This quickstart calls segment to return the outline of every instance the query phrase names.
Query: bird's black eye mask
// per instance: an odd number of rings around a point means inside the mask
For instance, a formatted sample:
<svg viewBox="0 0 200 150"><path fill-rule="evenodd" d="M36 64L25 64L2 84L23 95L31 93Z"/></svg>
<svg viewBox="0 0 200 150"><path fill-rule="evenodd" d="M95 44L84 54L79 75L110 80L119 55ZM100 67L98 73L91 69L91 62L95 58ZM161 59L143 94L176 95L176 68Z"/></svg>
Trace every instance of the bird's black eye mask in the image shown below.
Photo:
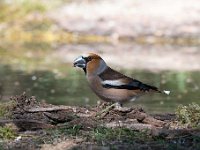
<svg viewBox="0 0 200 150"><path fill-rule="evenodd" d="M85 58L86 63L87 63L93 59L89 56L90 57L83 57L84 60Z"/></svg>
<svg viewBox="0 0 200 150"><path fill-rule="evenodd" d="M84 57L82 58L86 61L86 65L87 67L87 63L91 61L92 59L90 56L88 57ZM86 67L84 68L83 69L86 75L87 73Z"/></svg>

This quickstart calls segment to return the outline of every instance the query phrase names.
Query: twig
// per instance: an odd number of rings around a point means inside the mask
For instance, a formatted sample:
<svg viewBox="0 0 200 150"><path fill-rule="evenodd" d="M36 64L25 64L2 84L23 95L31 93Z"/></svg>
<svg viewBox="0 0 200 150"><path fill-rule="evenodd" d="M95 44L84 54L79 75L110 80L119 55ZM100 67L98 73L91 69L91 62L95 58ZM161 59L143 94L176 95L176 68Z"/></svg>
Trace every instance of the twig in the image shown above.
<svg viewBox="0 0 200 150"><path fill-rule="evenodd" d="M54 106L52 107L48 107L44 108L46 107L31 108L27 110L24 111L31 113L42 112L49 112L63 110L74 109L72 107L68 106Z"/></svg>

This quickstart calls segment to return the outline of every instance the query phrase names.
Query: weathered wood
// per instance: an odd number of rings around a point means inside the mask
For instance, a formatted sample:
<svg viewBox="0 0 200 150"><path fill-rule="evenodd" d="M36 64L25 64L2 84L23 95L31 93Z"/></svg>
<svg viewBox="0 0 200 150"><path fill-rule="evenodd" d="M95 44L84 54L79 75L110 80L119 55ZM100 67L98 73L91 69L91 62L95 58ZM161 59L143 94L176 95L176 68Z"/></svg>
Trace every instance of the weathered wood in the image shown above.
<svg viewBox="0 0 200 150"><path fill-rule="evenodd" d="M169 122L165 116L157 116L156 118L152 115L145 113L142 109L138 109L134 108L118 110L113 108L104 114L99 117L95 116L104 109L104 106L100 107L94 107L89 109L81 107L69 106L56 106L48 104L42 104L36 101L35 98L28 98L24 95L12 99L16 101L17 105L13 109L12 115L13 119L12 121L21 129L26 130L35 130L43 128L50 128L59 125L59 127L62 123L66 123L72 126L76 125L80 125L82 128L89 129L101 126L112 128L117 128L122 127L131 129L139 131L144 130L148 130L154 135L158 136L163 135L172 136L172 133L180 132L181 131L169 130L167 125ZM167 115L169 120L172 115Z"/></svg>
<svg viewBox="0 0 200 150"><path fill-rule="evenodd" d="M40 107L32 108L25 110L25 111L29 113L44 112L50 112L55 111L68 110L73 108L69 106L53 106L51 107Z"/></svg>
<svg viewBox="0 0 200 150"><path fill-rule="evenodd" d="M166 123L163 121L156 119L153 117L145 113L138 110L134 110L132 111L128 113L127 112L127 117L131 119L136 119L140 122L147 124L149 124L153 125L157 127L161 127L165 125Z"/></svg>
<svg viewBox="0 0 200 150"><path fill-rule="evenodd" d="M155 128L155 127L149 124L137 123L123 122L115 122L117 121L114 122L106 123L102 125L102 126L110 128L127 128L132 129L138 131L151 130Z"/></svg>

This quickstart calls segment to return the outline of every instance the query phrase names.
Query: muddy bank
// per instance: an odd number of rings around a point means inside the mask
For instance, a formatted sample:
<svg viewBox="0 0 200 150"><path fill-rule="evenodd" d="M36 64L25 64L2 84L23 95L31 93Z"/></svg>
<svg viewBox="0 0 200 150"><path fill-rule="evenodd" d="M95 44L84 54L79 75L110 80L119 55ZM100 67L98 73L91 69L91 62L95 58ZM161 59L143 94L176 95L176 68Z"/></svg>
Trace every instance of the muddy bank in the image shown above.
<svg viewBox="0 0 200 150"><path fill-rule="evenodd" d="M150 0L134 1L126 0L122 1L112 0L95 1L91 0L92 1L73 1L64 5L56 10L48 13L49 17L57 22L58 26L68 31L78 33L99 35L110 36L114 39L125 39L123 38L134 39L140 37L145 37L147 42L155 39L151 37L166 38L174 38L199 39L200 32L199 28L200 22L199 10L200 12L200 2L197 0L188 1L186 0L179 0L175 1L171 0L166 1L164 0Z"/></svg>
<svg viewBox="0 0 200 150"><path fill-rule="evenodd" d="M40 103L33 97L28 98L25 94L11 98L14 104L10 113L10 116L0 120L0 125L4 127L9 124L15 127L16 132L15 137L8 141L5 141L1 144L4 149L47 149L51 147L51 149L86 149L90 148L95 149L100 149L105 148L110 149L114 148L119 149L123 148L142 149L146 148L151 149L166 149L172 147L177 147L185 149L191 148L194 149L198 148L199 134L200 133L199 129L188 128L184 128L180 126L177 126L176 118L174 114L162 114L152 115L148 114L141 108L131 108L124 110L118 110L114 108L110 108L109 111L101 111L107 108L108 104L103 104L91 108L66 106L56 106L48 104Z"/></svg>
<svg viewBox="0 0 200 150"><path fill-rule="evenodd" d="M135 69L145 69L153 71L168 70L179 70L181 71L200 70L200 55L198 46L200 41L200 32L199 28L200 22L200 17L199 13L200 9L200 2L197 0L193 0L189 2L185 0L181 0L175 1L171 0L167 1L163 0L156 1L152 0L132 1L128 0L122 1L110 0L96 1L90 0L92 1L73 1L68 3L57 9L47 13L47 16L54 20L59 28L63 29L65 31L74 33L77 37L87 35L99 35L104 37L108 37L108 43L90 43L86 44L79 41L75 44L67 44L64 46L60 46L54 55L65 62L71 63L77 56L87 52L96 52L101 54L109 64L114 65L120 68Z"/></svg>
<svg viewBox="0 0 200 150"><path fill-rule="evenodd" d="M200 52L198 47L193 47L187 46L183 47L181 46L159 45L140 45L132 43L125 43L123 44L69 44L60 46L52 55L56 59L62 60L64 62L72 63L76 57L88 52L92 52L100 54L104 60L108 63L108 65L114 68L132 69L141 70L160 71L164 70L193 71L200 71Z"/></svg>

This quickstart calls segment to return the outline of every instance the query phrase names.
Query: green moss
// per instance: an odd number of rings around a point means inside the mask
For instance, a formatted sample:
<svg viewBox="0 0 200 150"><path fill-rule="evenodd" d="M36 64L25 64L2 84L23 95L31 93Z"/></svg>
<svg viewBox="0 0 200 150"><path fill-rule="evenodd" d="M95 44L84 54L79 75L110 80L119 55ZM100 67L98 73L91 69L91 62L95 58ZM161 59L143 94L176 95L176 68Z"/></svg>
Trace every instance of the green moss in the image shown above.
<svg viewBox="0 0 200 150"><path fill-rule="evenodd" d="M140 132L125 128L118 128L114 129L102 127L98 127L91 132L90 137L92 139L98 142L99 143L113 141L119 141L127 143L132 142L134 140L145 140L149 141L151 138L147 133L146 131Z"/></svg>
<svg viewBox="0 0 200 150"><path fill-rule="evenodd" d="M187 106L179 105L177 109L176 110L176 115L179 122L181 124L185 125L189 127L196 127L200 126L200 106L198 104L194 103L191 104L190 104Z"/></svg>
<svg viewBox="0 0 200 150"><path fill-rule="evenodd" d="M16 132L10 127L4 126L6 127L0 127L0 139L5 139L3 140L8 139L14 139L16 136Z"/></svg>
<svg viewBox="0 0 200 150"><path fill-rule="evenodd" d="M5 103L0 103L0 118L3 118L1 117L5 118L9 118L11 115L11 111L15 105L15 102L14 101L10 101Z"/></svg>
<svg viewBox="0 0 200 150"><path fill-rule="evenodd" d="M125 128L114 128L98 127L85 130L82 126L78 125L73 126L69 126L66 124L65 126L59 127L56 129L51 130L47 131L47 132L46 136L41 138L37 138L37 140L40 140L40 144L44 143L47 144L57 143L63 140L70 139L82 139L84 142L74 149L82 149L82 146L84 146L84 143L90 143L91 145L95 145L99 147L107 147L110 149L128 149L131 147L137 150L146 149L171 149L169 150L178 149L185 149L183 148L189 149L187 148L194 149L199 149L200 145L199 146L200 138L197 136L193 135L185 136L181 136L173 138L167 138L164 136L153 136L146 131L141 132Z"/></svg>
<svg viewBox="0 0 200 150"><path fill-rule="evenodd" d="M115 129L103 127L97 127L86 132L81 128L83 127L79 125L69 126L67 125L64 127L49 131L50 135L54 138L59 138L63 136L73 137L74 136L87 137L87 140L90 141L95 141L99 143L102 143L102 141L117 141L130 142L133 140L146 140L148 141L152 139L150 135L145 130L141 132L136 131L126 128L115 128Z"/></svg>

